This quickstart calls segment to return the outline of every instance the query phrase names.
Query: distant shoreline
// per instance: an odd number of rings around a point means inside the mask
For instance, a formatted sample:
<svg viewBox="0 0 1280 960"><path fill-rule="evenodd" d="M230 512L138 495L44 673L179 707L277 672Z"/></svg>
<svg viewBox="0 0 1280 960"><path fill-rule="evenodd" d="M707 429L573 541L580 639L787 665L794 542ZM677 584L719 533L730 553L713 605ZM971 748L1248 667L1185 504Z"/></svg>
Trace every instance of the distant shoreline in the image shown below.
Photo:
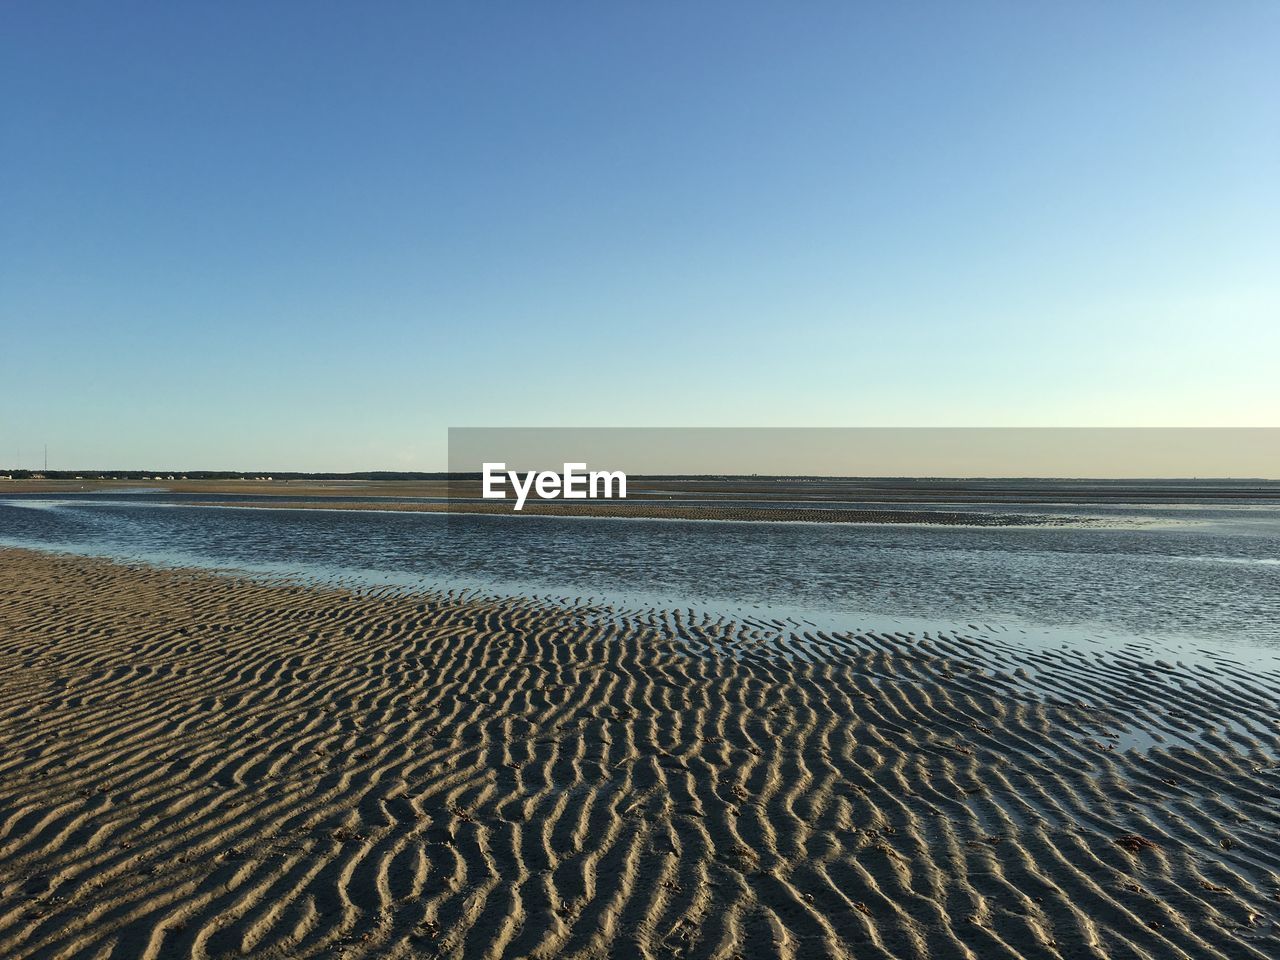
<svg viewBox="0 0 1280 960"><path fill-rule="evenodd" d="M1280 501L1280 481L1245 479L1153 479L1149 480L1033 479L788 478L728 477L679 478L634 476L629 478L628 502L685 496L775 498L816 501L853 500L868 502L1026 504L1061 502L1087 504L1256 499ZM364 479L273 479L183 479L121 480L53 479L0 480L0 494L155 491L179 494L242 495L294 498L311 496L412 498L417 497L480 498L479 479L368 480Z"/></svg>

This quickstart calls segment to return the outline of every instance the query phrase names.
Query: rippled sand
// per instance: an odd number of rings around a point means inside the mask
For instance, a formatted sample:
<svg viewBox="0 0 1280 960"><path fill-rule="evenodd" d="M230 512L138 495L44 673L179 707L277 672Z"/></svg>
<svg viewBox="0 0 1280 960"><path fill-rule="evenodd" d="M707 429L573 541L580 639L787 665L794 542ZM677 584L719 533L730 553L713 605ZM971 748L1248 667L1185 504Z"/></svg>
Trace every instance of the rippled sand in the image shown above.
<svg viewBox="0 0 1280 960"><path fill-rule="evenodd" d="M681 612L316 589L0 550L0 957L541 957L1280 957L1279 678L1230 664L1172 666L1114 652L1030 651L982 634L797 633L777 621L711 619Z"/></svg>

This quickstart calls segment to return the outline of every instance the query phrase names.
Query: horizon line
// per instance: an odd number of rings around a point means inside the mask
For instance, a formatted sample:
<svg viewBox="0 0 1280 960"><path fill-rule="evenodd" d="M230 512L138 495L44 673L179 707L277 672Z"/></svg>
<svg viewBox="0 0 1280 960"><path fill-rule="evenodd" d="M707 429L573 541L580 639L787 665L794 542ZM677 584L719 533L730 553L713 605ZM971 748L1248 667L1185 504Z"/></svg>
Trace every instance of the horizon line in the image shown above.
<svg viewBox="0 0 1280 960"><path fill-rule="evenodd" d="M476 471L388 470L384 469L333 471L202 469L150 469L142 468L108 469L98 468L74 469L0 468L0 478L15 482L22 480L73 481L137 481L148 480L167 482L233 479L267 481L312 480L341 480L390 482L423 480L480 480L483 473ZM899 481L903 480L960 481L980 480L1133 482L1176 481L1280 482L1280 477L1215 475L1131 475L1112 477L1092 475L962 474L874 474L738 473L720 472L626 473L630 477L641 479L709 479Z"/></svg>

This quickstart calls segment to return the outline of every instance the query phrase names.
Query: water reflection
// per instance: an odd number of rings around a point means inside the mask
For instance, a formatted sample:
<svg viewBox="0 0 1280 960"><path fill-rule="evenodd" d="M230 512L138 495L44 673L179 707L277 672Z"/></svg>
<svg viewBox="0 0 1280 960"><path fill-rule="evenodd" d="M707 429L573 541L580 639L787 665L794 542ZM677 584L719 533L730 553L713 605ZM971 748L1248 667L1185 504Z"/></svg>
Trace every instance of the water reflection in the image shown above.
<svg viewBox="0 0 1280 960"><path fill-rule="evenodd" d="M0 544L59 548L116 558L299 575L331 581L477 589L487 592L654 599L665 604L752 607L933 619L959 623L996 621L1111 630L1142 637L1163 636L1280 647L1280 510L1262 505L1203 506L1197 515L1206 522L1130 529L920 527L454 515L393 512L237 509L190 506L179 496L68 498L28 496L0 500ZM1105 510L1146 519L1167 518L1178 506L1110 506Z"/></svg>

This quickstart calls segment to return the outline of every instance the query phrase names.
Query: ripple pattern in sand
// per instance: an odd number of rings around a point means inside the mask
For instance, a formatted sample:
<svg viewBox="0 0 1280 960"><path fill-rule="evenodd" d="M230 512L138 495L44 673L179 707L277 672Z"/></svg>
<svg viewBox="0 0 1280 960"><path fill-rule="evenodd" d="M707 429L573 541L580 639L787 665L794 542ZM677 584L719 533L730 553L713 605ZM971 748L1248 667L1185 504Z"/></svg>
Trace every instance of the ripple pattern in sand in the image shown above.
<svg viewBox="0 0 1280 960"><path fill-rule="evenodd" d="M1278 957L1280 854L1277 680L1238 668L1183 668L1114 655L1024 651L976 632L921 635L799 632L773 620L719 619L682 612L325 590L10 551L0 554L0 949L2 957L780 957Z"/></svg>

